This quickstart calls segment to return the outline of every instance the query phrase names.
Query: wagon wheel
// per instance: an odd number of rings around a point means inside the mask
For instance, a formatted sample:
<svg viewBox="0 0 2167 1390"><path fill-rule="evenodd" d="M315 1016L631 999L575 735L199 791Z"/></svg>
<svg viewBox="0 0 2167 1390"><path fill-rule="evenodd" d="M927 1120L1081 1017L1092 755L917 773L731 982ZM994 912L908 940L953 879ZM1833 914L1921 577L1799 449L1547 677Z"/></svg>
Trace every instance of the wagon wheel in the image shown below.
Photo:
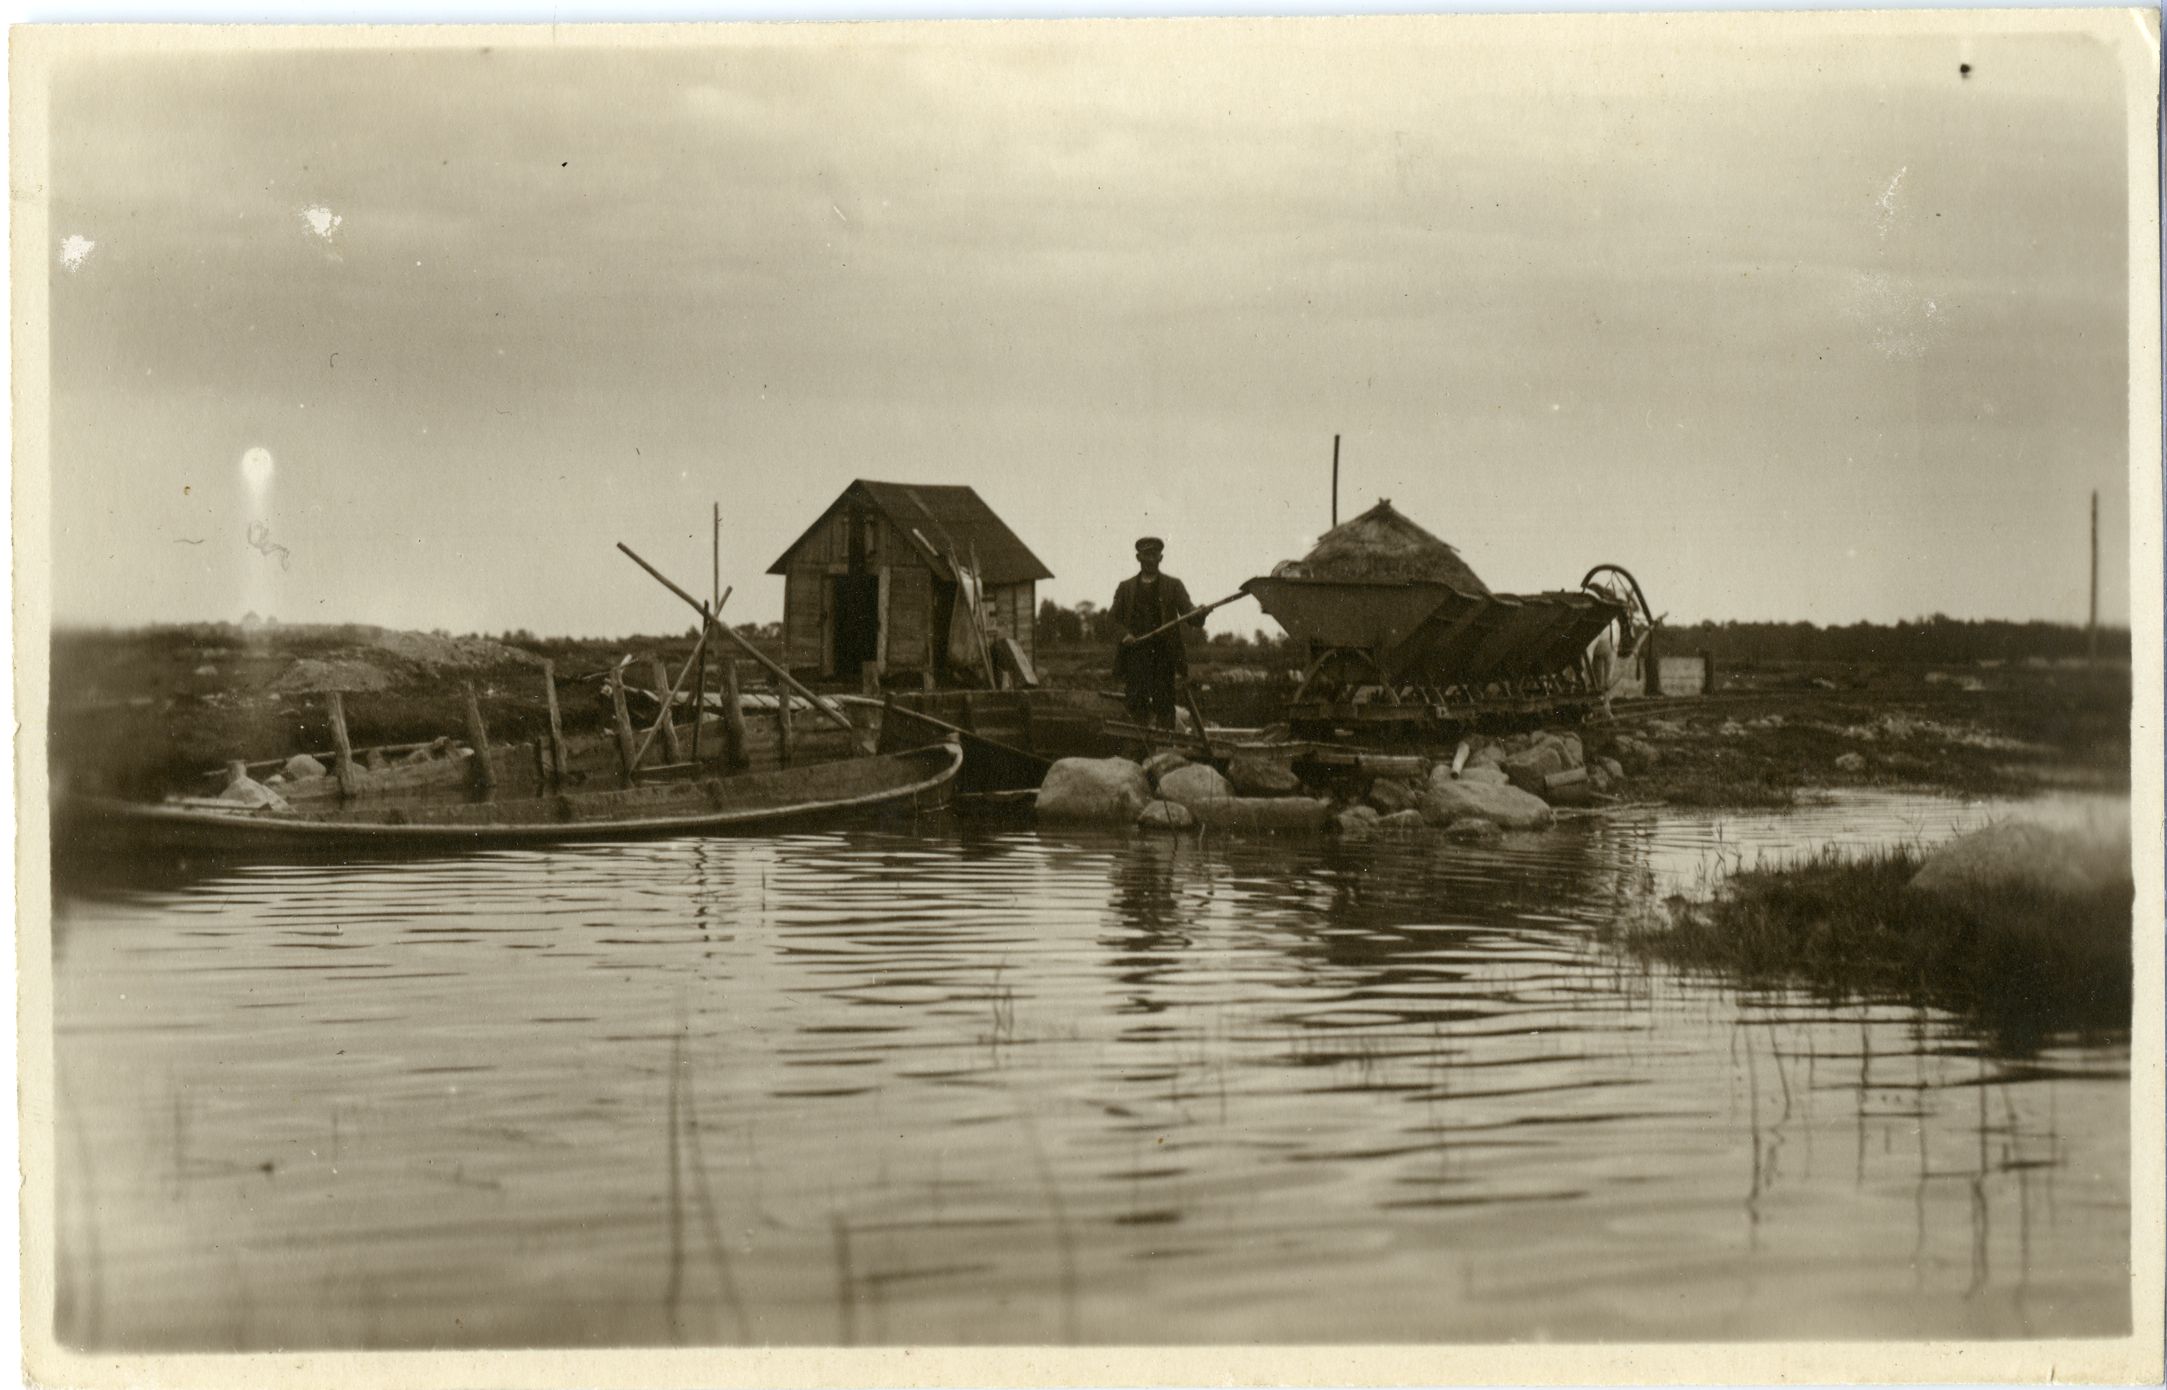
<svg viewBox="0 0 2167 1390"><path fill-rule="evenodd" d="M1621 626L1615 646L1620 660L1626 660L1658 623L1636 578L1621 566L1606 563L1593 567L1581 581L1582 589L1600 598L1623 607L1625 615L1614 625Z"/></svg>

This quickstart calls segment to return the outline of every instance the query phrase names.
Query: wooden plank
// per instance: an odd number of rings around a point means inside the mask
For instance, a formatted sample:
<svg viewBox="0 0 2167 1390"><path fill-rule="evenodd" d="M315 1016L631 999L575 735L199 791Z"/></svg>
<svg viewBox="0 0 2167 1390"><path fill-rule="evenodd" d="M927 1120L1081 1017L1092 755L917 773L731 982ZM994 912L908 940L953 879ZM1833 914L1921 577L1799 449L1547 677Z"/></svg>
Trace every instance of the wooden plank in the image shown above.
<svg viewBox="0 0 2167 1390"><path fill-rule="evenodd" d="M485 794L494 789L495 773L489 750L489 739L472 681L464 685L464 705L467 737L475 755L470 769L475 783Z"/></svg>
<svg viewBox="0 0 2167 1390"><path fill-rule="evenodd" d="M355 793L357 776L344 712L342 695L336 691L329 693L329 713L336 752L335 768L342 795L351 796Z"/></svg>
<svg viewBox="0 0 2167 1390"><path fill-rule="evenodd" d="M651 673L661 700L662 709L658 725L663 743L665 755L671 763L683 762L683 754L673 716L675 695L685 676L682 670L676 682L669 680L666 665L660 657L651 660ZM700 653L696 650L693 655L695 660Z"/></svg>

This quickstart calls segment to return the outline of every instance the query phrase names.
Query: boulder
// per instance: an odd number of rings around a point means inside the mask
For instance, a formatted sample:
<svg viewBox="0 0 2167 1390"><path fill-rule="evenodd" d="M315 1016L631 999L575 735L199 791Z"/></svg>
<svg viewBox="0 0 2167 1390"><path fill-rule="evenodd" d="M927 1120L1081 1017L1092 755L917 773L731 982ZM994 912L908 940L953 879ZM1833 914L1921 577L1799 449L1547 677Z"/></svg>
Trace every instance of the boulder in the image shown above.
<svg viewBox="0 0 2167 1390"><path fill-rule="evenodd" d="M1181 804L1163 800L1152 800L1138 816L1136 823L1140 827L1181 831L1195 828L1196 820L1192 813Z"/></svg>
<svg viewBox="0 0 2167 1390"><path fill-rule="evenodd" d="M1141 766L1123 757L1102 758L1064 758L1055 762L1047 773L1036 800L1036 814L1041 820L1103 823L1123 825L1133 823L1152 799L1150 786Z"/></svg>
<svg viewBox="0 0 2167 1390"><path fill-rule="evenodd" d="M1638 773L1656 765L1660 760L1660 754L1656 747L1647 740L1628 734L1619 734L1613 742L1617 756L1625 770Z"/></svg>
<svg viewBox="0 0 2167 1390"><path fill-rule="evenodd" d="M1190 765L1188 759L1176 750L1164 750L1147 758L1142 765L1142 770L1154 786L1168 773Z"/></svg>
<svg viewBox="0 0 2167 1390"><path fill-rule="evenodd" d="M1370 785L1367 797L1368 804L1382 814L1391 814L1417 807L1419 802L1419 791L1407 783L1381 777Z"/></svg>
<svg viewBox="0 0 2167 1390"><path fill-rule="evenodd" d="M1571 767L1564 749L1558 742L1541 742L1507 758L1502 765L1502 770L1512 786L1533 795L1540 795L1548 778Z"/></svg>
<svg viewBox="0 0 2167 1390"><path fill-rule="evenodd" d="M1319 831L1332 821L1332 809L1328 802L1307 797L1277 797L1255 798L1224 797L1199 801L1190 807L1200 824L1213 828L1258 831Z"/></svg>
<svg viewBox="0 0 2167 1390"><path fill-rule="evenodd" d="M1472 819L1489 821L1505 829L1525 829L1545 827L1552 823L1553 815L1548 805L1540 798L1514 787L1447 779L1440 781L1433 779L1431 790L1424 799L1423 814L1434 824L1450 824Z"/></svg>
<svg viewBox="0 0 2167 1390"><path fill-rule="evenodd" d="M1464 842L1487 842L1502 839L1503 831L1499 826L1488 820L1464 819L1452 822L1443 832L1448 839Z"/></svg>
<svg viewBox="0 0 2167 1390"><path fill-rule="evenodd" d="M1202 764L1190 764L1164 774L1159 781L1158 793L1161 798L1179 803L1194 811L1202 803L1230 798L1235 794L1229 781L1212 767Z"/></svg>
<svg viewBox="0 0 2167 1390"><path fill-rule="evenodd" d="M297 781L313 778L319 778L326 775L326 768L318 760L307 754L301 753L289 758L282 770L288 781Z"/></svg>
<svg viewBox="0 0 2167 1390"><path fill-rule="evenodd" d="M1990 825L1946 843L1929 854L1909 885L1915 891L1956 896L1970 894L1989 895L2015 890L2070 897L2085 896L2130 883L2131 874L2130 846L2125 828L2088 834L2020 821L2006 821Z"/></svg>
<svg viewBox="0 0 2167 1390"><path fill-rule="evenodd" d="M1380 817L1374 827L1379 833L1406 834L1427 829L1429 823L1419 809L1406 809Z"/></svg>
<svg viewBox="0 0 2167 1390"><path fill-rule="evenodd" d="M1842 771L1854 774L1863 773L1867 767L1867 761L1863 754L1853 751L1838 756L1835 760L1835 766Z"/></svg>
<svg viewBox="0 0 2167 1390"><path fill-rule="evenodd" d="M1599 762L1589 766L1585 771L1589 787L1597 793L1608 793L1615 783L1609 772Z"/></svg>
<svg viewBox="0 0 2167 1390"><path fill-rule="evenodd" d="M1617 759L1609 757L1601 757L1595 761L1613 782L1621 780L1625 777L1625 769Z"/></svg>
<svg viewBox="0 0 2167 1390"><path fill-rule="evenodd" d="M1254 753L1235 753L1228 763L1227 779L1237 795L1262 797L1294 795L1302 791L1302 783L1286 763L1264 754Z"/></svg>
<svg viewBox="0 0 2167 1390"><path fill-rule="evenodd" d="M1499 786L1509 785L1509 779L1502 769L1494 765L1481 765L1465 768L1456 780L1469 783L1478 783Z"/></svg>
<svg viewBox="0 0 2167 1390"><path fill-rule="evenodd" d="M1493 742L1486 742L1475 750L1461 769L1462 777L1470 769L1499 766L1506 756L1506 751L1500 744Z"/></svg>
<svg viewBox="0 0 2167 1390"><path fill-rule="evenodd" d="M1362 838L1372 833L1380 820L1378 812L1369 806L1357 804L1337 813L1333 818L1334 825L1343 838Z"/></svg>

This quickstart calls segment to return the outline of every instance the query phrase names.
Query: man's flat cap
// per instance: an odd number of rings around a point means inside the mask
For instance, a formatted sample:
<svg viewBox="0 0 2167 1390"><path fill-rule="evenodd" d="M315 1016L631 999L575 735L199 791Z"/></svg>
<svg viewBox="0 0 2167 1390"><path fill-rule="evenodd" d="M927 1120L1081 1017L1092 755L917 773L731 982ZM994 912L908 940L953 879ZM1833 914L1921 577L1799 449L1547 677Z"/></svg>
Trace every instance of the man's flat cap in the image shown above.
<svg viewBox="0 0 2167 1390"><path fill-rule="evenodd" d="M1135 544L1135 549L1139 554L1147 551L1162 552L1166 548L1163 539L1153 536L1146 536L1138 539Z"/></svg>

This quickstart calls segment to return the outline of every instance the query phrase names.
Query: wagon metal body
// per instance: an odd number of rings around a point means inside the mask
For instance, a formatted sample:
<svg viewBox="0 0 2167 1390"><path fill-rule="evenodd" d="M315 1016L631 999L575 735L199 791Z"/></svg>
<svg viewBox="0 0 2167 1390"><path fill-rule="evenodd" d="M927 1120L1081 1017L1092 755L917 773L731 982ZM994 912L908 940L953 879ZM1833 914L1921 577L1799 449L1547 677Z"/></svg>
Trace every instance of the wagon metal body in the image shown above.
<svg viewBox="0 0 2167 1390"><path fill-rule="evenodd" d="M1245 586L1292 637L1306 644L1310 662L1289 707L1294 722L1307 724L1456 723L1487 713L1570 714L1602 697L1591 685L1583 656L1598 636L1615 625L1622 634L1652 627L1636 583L1615 567L1599 566L1577 590L1524 595L1476 594L1436 580L1339 579L1293 575L1254 578Z"/></svg>

